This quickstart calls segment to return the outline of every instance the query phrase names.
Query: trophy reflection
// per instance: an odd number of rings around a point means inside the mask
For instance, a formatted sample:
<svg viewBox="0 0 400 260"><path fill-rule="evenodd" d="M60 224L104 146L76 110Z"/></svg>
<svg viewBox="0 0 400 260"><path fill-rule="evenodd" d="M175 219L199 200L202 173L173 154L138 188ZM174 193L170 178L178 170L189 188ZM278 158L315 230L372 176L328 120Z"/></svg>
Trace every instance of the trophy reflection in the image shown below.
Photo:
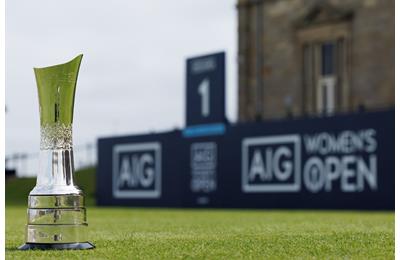
<svg viewBox="0 0 400 260"><path fill-rule="evenodd" d="M82 54L64 64L34 69L39 97L40 125L40 146L39 169L36 185L29 195L28 202L26 233L26 243L18 248L22 250L33 249L89 249L95 247L87 240L87 225L86 212L83 193L74 183L73 179L74 171L74 163L72 141L72 131L73 113L75 92L79 69L82 58Z"/></svg>

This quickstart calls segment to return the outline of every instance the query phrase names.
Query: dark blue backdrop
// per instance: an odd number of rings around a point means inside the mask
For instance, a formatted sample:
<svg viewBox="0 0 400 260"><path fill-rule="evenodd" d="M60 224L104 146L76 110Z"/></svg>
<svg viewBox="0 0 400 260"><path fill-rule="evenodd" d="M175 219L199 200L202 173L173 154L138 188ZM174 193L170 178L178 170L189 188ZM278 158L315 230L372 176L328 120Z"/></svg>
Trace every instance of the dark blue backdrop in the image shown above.
<svg viewBox="0 0 400 260"><path fill-rule="evenodd" d="M98 140L97 201L99 205L178 207L221 207L244 208L305 208L328 209L394 209L394 110L380 112L345 115L311 119L282 120L226 126L225 132L214 135L188 138L179 131L158 134L105 138Z"/></svg>

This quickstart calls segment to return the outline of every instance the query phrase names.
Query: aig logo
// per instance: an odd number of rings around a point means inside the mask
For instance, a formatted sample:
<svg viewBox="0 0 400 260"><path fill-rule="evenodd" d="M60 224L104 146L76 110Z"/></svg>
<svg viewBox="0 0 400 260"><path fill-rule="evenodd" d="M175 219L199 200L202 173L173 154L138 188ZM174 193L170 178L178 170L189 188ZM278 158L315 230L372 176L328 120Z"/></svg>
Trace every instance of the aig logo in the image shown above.
<svg viewBox="0 0 400 260"><path fill-rule="evenodd" d="M116 198L157 198L161 196L161 145L157 142L151 142L147 143L123 144L113 146L113 196Z"/></svg>
<svg viewBox="0 0 400 260"><path fill-rule="evenodd" d="M301 186L300 166L301 155L300 136L296 135L282 135L278 136L261 137L249 138L245 138L242 142L242 191L247 192L295 192L300 190Z"/></svg>

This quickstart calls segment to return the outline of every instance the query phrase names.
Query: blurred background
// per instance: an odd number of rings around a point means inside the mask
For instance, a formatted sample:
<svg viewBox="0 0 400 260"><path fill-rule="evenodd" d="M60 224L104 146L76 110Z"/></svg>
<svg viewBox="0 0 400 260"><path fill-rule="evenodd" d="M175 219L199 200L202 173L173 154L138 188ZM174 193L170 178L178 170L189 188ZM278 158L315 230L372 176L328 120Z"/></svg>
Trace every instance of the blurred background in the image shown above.
<svg viewBox="0 0 400 260"><path fill-rule="evenodd" d="M93 177L97 166L97 191L102 205L181 205L185 192L200 193L188 205L291 207L292 204L267 204L265 195L282 195L282 200L289 198L286 192L305 191L305 197L297 196L298 200L308 198L316 204L298 204L299 207L320 207L335 197L334 208L355 208L358 200L363 200L363 207L391 209L394 205L394 51L394 0L243 0L221 1L119 1L109 2L87 1L17 1L6 2L6 166L10 177L32 177L38 173L39 121L37 92L32 68L66 62L79 53L84 54L77 87L74 118L75 169L89 169ZM153 203L119 195L137 191L123 175L124 160L133 155L115 154L117 145L155 140L165 146L151 151L154 158L163 153L162 183L152 183L152 188L162 184L166 200ZM291 135L276 162L276 175L270 184L266 171L270 164L268 151L278 151L277 135ZM213 191L219 199L238 193L240 204L220 202L218 198L213 205ZM219 98L201 104L209 86ZM168 188L178 184L186 191L169 196ZM120 193L116 193L110 182L122 177ZM135 178L135 172L129 168L127 178ZM183 181L168 185L166 179ZM262 136L264 141L246 140ZM203 110L203 104L209 104L211 108ZM176 168L168 168L172 161ZM207 161L210 156L216 161ZM100 142L103 148L98 152ZM198 170L194 165L200 162Z"/></svg>
<svg viewBox="0 0 400 260"><path fill-rule="evenodd" d="M394 258L395 157L395 58L395 0L158 0L148 1L8 0L6 4L6 145L6 255L14 259L43 258L43 252L21 252L16 249L24 240L27 222L27 199L36 182L39 165L40 130L38 96L33 68L64 63L83 53L76 90L73 129L75 173L72 181L84 192L90 230L88 238L97 248L83 253L86 258L130 259L135 258L168 259L257 259ZM64 176L68 184L69 156L59 157L57 152L41 157L41 176ZM86 223L86 218L60 217L63 210L37 209L45 221L32 223ZM55 236L40 232L40 237L60 242L69 240L57 232ZM76 258L80 252L62 251L63 259ZM59 252L46 252L46 256L59 257ZM81 208L74 208L73 213L87 212ZM57 194L55 206L61 201Z"/></svg>
<svg viewBox="0 0 400 260"><path fill-rule="evenodd" d="M136 1L66 1L56 2L47 0L31 1L18 0L6 2L6 164L8 168L16 169L17 176L36 176L38 165L38 155L40 139L38 97L33 67L42 67L66 62L81 53L85 54L80 71L76 94L73 127L74 133L75 168L96 165L96 142L98 137L170 130L183 127L184 121L185 59L191 56L221 50L227 52L227 98L226 109L228 118L232 121L237 120L237 13L234 0L226 1L154 1L150 2Z"/></svg>

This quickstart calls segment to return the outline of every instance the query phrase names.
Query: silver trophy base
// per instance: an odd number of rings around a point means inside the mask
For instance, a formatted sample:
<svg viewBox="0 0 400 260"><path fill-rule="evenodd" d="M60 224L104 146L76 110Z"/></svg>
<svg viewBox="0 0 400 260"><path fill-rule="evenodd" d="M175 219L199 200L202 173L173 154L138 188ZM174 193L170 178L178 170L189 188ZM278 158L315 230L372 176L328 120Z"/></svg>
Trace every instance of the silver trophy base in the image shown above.
<svg viewBox="0 0 400 260"><path fill-rule="evenodd" d="M48 244L28 243L22 245L17 249L21 250L77 250L90 249L94 249L95 247L94 245L89 242L86 242L82 243L72 243L52 244Z"/></svg>
<svg viewBox="0 0 400 260"><path fill-rule="evenodd" d="M26 244L19 247L20 250L39 249L89 249L94 248L94 245L87 241L87 229L86 210L84 206L84 198L82 194L65 194L61 195L30 195L28 199L28 223L26 226Z"/></svg>

